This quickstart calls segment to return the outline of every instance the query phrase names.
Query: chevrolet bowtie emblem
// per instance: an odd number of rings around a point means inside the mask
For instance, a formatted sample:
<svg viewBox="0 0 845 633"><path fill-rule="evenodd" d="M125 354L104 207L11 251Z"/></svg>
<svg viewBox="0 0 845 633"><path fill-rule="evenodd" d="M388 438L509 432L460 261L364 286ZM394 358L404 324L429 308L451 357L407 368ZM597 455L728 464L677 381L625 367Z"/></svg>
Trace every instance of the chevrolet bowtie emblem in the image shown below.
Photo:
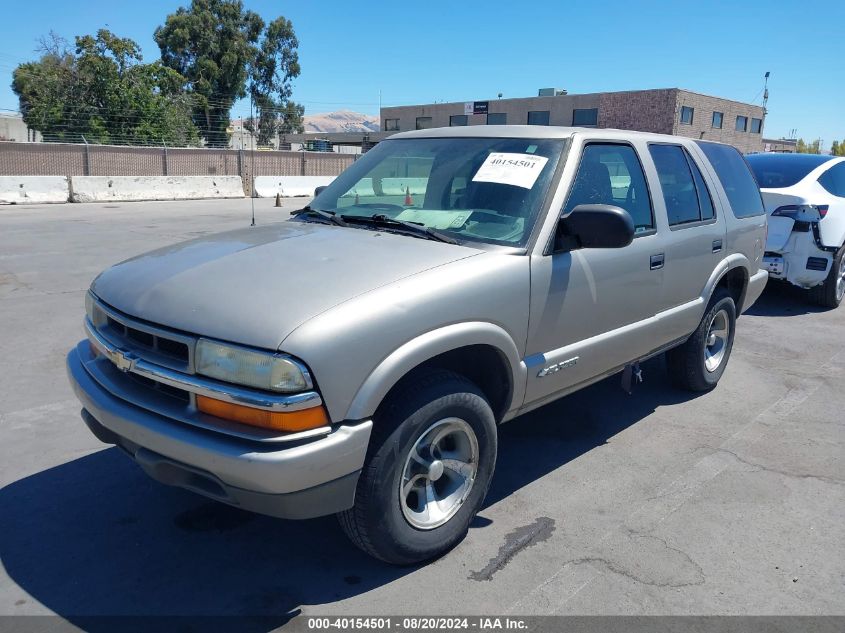
<svg viewBox="0 0 845 633"><path fill-rule="evenodd" d="M108 355L109 359L117 366L117 368L124 372L130 372L134 367L138 359L138 357L130 352L126 352L122 350L116 349L117 350L110 351Z"/></svg>

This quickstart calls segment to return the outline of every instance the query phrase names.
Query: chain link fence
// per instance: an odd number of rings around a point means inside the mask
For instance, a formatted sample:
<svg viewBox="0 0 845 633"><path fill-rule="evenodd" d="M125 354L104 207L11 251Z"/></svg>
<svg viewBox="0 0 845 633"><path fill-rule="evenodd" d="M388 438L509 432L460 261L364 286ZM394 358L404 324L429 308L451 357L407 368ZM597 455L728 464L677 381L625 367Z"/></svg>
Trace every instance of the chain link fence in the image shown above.
<svg viewBox="0 0 845 633"><path fill-rule="evenodd" d="M170 148L162 147L136 147L68 144L1 142L0 147L0 176L39 176L44 175L77 176L148 176L233 175L242 177L246 196L252 194L252 180L254 176L336 176L356 160L357 155L324 152Z"/></svg>

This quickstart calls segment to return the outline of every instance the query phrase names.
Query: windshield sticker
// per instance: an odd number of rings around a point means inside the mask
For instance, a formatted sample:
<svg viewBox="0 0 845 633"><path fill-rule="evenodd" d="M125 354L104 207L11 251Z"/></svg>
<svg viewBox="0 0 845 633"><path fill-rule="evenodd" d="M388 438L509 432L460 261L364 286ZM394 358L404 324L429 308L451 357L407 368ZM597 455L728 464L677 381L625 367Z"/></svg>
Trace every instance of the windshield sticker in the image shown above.
<svg viewBox="0 0 845 633"><path fill-rule="evenodd" d="M396 218L405 221L419 223L429 228L443 230L460 228L465 224L472 212L468 210L459 211L439 210L407 209L397 215Z"/></svg>
<svg viewBox="0 0 845 633"><path fill-rule="evenodd" d="M548 160L546 157L527 154L494 152L490 154L473 177L473 182L489 182L509 185L531 189L538 178Z"/></svg>

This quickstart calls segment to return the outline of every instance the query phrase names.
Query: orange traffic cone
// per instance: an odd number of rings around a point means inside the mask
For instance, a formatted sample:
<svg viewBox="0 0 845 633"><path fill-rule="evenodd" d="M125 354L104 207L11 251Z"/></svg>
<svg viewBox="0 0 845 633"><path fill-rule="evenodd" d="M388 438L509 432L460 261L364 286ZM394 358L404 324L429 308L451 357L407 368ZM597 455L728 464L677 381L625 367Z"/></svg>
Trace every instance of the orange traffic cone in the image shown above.
<svg viewBox="0 0 845 633"><path fill-rule="evenodd" d="M409 187L406 187L406 193L404 203L405 206L413 206L414 202L412 196L411 196Z"/></svg>

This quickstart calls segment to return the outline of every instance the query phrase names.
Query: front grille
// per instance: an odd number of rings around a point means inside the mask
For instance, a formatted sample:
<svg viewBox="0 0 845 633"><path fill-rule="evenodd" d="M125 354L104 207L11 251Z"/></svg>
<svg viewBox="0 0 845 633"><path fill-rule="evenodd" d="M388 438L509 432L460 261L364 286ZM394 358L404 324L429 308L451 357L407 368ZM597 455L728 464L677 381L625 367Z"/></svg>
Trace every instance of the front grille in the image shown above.
<svg viewBox="0 0 845 633"><path fill-rule="evenodd" d="M189 349L187 344L150 333L124 324L109 315L107 321L107 326L113 335L130 343L130 347L146 349L155 353L164 355L187 365L189 361Z"/></svg>
<svg viewBox="0 0 845 633"><path fill-rule="evenodd" d="M131 373L126 375L136 382L144 386L155 390L172 397L178 400L186 403L190 403L190 392L161 383L141 375Z"/></svg>
<svg viewBox="0 0 845 633"><path fill-rule="evenodd" d="M809 257L807 261L806 267L808 270L823 271L827 270L827 261L825 258L813 257Z"/></svg>

